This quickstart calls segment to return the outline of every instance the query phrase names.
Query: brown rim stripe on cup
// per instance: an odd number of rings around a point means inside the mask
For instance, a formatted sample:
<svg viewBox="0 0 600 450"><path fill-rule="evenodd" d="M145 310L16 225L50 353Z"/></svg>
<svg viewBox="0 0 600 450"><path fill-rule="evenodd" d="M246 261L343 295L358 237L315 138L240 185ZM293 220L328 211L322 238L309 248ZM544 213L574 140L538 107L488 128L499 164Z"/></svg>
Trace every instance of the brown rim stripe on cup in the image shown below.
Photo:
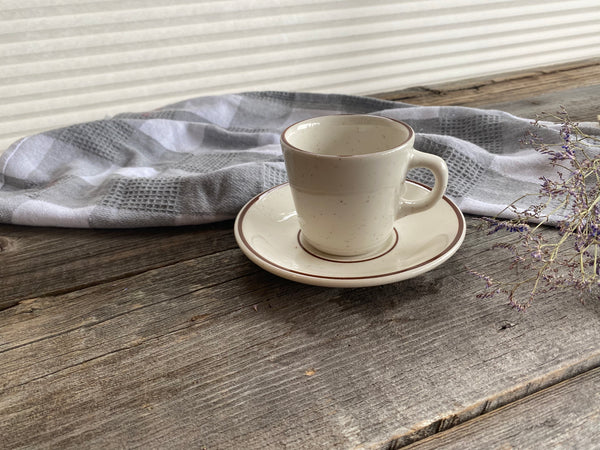
<svg viewBox="0 0 600 450"><path fill-rule="evenodd" d="M300 148L290 143L286 136L287 132L293 127L307 121L318 119L322 117L330 117L328 116L317 116L296 122L288 126L281 134L281 140L287 145L297 151L304 153L309 153L318 157L331 158L331 157L336 158L340 157L345 158L355 158L368 157L373 154L343 155L333 155L314 153ZM404 126L408 132L408 138L398 145L389 149L383 150L376 153L382 153L389 152L405 145L414 137L414 131L411 126L404 122L399 120L384 116L378 116L366 114L365 116L387 119L388 120ZM335 114L331 116L359 116L362 114Z"/></svg>
<svg viewBox="0 0 600 450"><path fill-rule="evenodd" d="M445 196L441 198L450 206L457 217L459 226L455 237L451 243L442 251L435 256L423 262L407 268L392 272L381 274L364 276L344 277L339 277L319 275L293 270L282 266L267 259L259 253L250 245L245 236L242 229L242 225L248 210L263 196L273 190L285 187L289 183L283 183L267 190L250 200L244 207L240 213L237 230L244 244L256 257L270 265L286 272L314 278L338 280L352 280L376 278L380 278L395 275L415 269L429 264L450 251L459 240L463 233L465 224L461 218L461 214L457 206ZM410 180L406 180L409 182L427 189L432 190L427 185Z"/></svg>
<svg viewBox="0 0 600 450"><path fill-rule="evenodd" d="M312 252L303 245L300 238L301 234L301 230L299 230L297 236L297 240L301 248L307 253L314 257L328 262L348 264L353 263L358 263L370 261L381 257L392 251L396 246L399 240L398 232L394 226L393 230L395 233L395 240L391 247L382 253L372 256L373 257L357 260L339 260L327 258L316 254Z"/></svg>

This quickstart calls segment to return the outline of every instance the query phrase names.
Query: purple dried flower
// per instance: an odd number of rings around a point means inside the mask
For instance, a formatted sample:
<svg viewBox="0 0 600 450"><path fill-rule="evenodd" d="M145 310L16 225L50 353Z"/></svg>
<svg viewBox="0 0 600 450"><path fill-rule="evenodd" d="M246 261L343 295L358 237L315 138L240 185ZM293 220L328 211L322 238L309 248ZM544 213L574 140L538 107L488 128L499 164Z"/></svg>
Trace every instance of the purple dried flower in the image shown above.
<svg viewBox="0 0 600 450"><path fill-rule="evenodd" d="M511 220L502 220L494 218L481 218L490 233L505 232L513 237L512 242L495 243L491 249L502 249L511 253L510 266L515 272L515 278L510 280L498 280L475 271L469 271L485 282L485 290L476 297L488 299L500 294L506 296L508 304L519 310L525 310L533 302L536 295L558 289L573 289L581 300L600 285L600 139L584 134L562 108L553 118L563 122L558 131L559 144L549 144L532 131L521 142L548 156L549 162L556 170L556 178L540 177L540 191L535 195L541 202L525 209L517 207L517 201L505 208L517 217ZM542 224L552 221L559 232L549 236L557 236L553 241L548 241L538 225L534 227L529 225L530 220ZM533 125L537 127L547 127L538 119ZM558 219L554 216L560 209L563 217ZM551 203L559 206L549 212Z"/></svg>

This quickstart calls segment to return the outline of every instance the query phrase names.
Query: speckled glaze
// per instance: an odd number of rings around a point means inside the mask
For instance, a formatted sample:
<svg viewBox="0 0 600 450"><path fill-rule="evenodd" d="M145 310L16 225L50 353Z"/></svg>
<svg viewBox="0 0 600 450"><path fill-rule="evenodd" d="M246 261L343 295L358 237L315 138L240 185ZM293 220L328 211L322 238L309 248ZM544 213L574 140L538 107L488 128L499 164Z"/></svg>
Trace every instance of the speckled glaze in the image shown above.
<svg viewBox="0 0 600 450"><path fill-rule="evenodd" d="M394 222L401 217L431 208L442 198L447 184L447 167L442 158L414 150L414 132L407 124L384 117L364 115L333 115L309 119L290 126L282 133L281 143L293 199L297 212L303 243L330 255L353 256L375 254L388 243L393 232ZM407 170L416 167L424 167L432 171L436 180L433 190L426 196L417 200L408 200L403 197Z"/></svg>
<svg viewBox="0 0 600 450"><path fill-rule="evenodd" d="M462 244L465 234L465 220L458 207L445 196L431 208L426 211L401 218L395 222L394 228L403 232L394 234L389 246L378 252L376 256L333 256L308 249L300 242L298 218L288 183L275 187L253 198L239 212L234 227L236 241L246 256L260 267L274 274L293 281L326 287L347 288L374 286L401 281L423 274L448 260ZM406 181L405 197L415 201L428 195L431 189L411 181Z"/></svg>

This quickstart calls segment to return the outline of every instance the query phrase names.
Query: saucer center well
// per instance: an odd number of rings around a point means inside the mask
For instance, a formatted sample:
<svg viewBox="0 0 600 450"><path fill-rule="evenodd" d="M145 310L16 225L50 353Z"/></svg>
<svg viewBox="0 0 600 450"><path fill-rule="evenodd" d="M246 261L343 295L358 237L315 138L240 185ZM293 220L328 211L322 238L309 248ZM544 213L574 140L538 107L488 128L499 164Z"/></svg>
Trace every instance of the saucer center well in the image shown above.
<svg viewBox="0 0 600 450"><path fill-rule="evenodd" d="M393 250L393 248L397 245L399 238L398 232L394 226L393 232L382 246L378 249L370 253L354 256L343 256L328 254L317 249L307 241L299 230L297 235L297 239L301 248L312 256L326 261L342 263L356 263L374 260L383 256Z"/></svg>

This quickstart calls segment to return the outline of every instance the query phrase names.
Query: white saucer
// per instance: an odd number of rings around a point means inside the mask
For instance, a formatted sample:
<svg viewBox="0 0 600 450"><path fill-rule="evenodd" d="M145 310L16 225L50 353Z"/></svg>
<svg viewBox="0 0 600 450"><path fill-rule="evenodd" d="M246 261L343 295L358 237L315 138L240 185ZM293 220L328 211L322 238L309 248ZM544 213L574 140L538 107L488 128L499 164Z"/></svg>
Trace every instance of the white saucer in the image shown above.
<svg viewBox="0 0 600 450"><path fill-rule="evenodd" d="M463 215L452 201L445 197L429 210L402 218L395 222L398 240L391 241L388 249L381 255L356 261L344 259L334 260L304 248L300 242L297 216L288 183L275 187L255 197L246 204L237 216L234 229L237 243L249 259L267 271L287 279L308 284L329 287L360 287L380 285L408 279L424 273L443 263L457 251L464 239L466 227ZM407 180L406 198L416 199L424 195L430 188Z"/></svg>

